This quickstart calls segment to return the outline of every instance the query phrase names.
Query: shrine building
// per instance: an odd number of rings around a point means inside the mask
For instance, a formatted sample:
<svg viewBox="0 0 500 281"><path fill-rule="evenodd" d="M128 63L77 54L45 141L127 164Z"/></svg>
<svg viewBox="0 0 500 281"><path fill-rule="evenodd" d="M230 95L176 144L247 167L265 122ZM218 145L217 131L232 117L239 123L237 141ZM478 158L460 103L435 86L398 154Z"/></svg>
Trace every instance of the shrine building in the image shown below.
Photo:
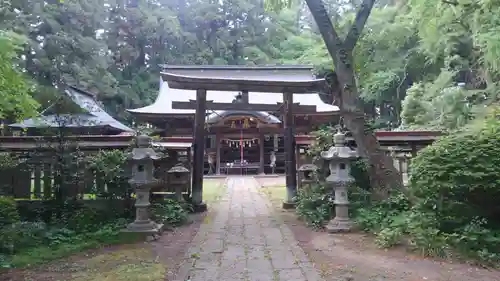
<svg viewBox="0 0 500 281"><path fill-rule="evenodd" d="M165 65L161 77L159 95L154 103L142 108L128 110L138 121L152 124L158 129L157 134L162 137L179 138L195 136L195 113L197 109L205 112L204 139L204 159L203 170L204 174L264 174L285 172L285 111L293 112L290 117L289 126L293 131L296 163L300 164L306 148L312 139L306 136L320 125L338 121L338 107L323 103L318 92L299 93L293 83L304 83L315 80L312 66L285 66L177 66ZM267 92L265 83L256 91L247 91L245 85L246 80L251 81L279 82L294 89L293 95L290 99L293 105L286 107L284 101L286 95L271 90L272 84ZM187 90L182 81L176 81L181 86L171 87L172 79L192 79L198 83L205 80L209 83L220 83L214 91L213 85L204 93L205 101L198 100L196 87ZM167 148L175 145L167 143L157 143ZM225 88L224 81L238 81L238 83L227 83ZM316 92L318 87L311 87ZM247 88L255 89L255 85Z"/></svg>

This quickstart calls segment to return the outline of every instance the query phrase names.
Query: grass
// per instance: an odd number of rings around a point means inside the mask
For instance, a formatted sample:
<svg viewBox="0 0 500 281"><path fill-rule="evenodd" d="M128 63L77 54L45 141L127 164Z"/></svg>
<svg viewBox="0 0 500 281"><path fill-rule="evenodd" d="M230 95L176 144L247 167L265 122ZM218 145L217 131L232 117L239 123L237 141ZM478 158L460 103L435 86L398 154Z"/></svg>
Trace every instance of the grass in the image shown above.
<svg viewBox="0 0 500 281"><path fill-rule="evenodd" d="M286 187L282 185L277 185L273 186L268 186L260 188L259 191L265 194L269 199L274 206L281 208L282 204L286 198Z"/></svg>
<svg viewBox="0 0 500 281"><path fill-rule="evenodd" d="M122 249L106 253L102 253L88 259L76 263L76 267L82 269L77 272L73 273L70 280L77 281L91 281L95 280L104 281L155 281L164 279L166 271L166 267L155 258L151 251L142 247L140 248L136 247L129 249Z"/></svg>
<svg viewBox="0 0 500 281"><path fill-rule="evenodd" d="M208 204L214 203L218 201L225 194L226 188L225 183L223 180L217 179L206 179L203 183L203 200Z"/></svg>
<svg viewBox="0 0 500 281"><path fill-rule="evenodd" d="M70 242L62 243L56 246L40 246L22 251L13 255L10 261L11 266L16 268L29 267L35 265L40 265L78 253L91 249L114 245L134 243L142 239L142 235L129 233L125 234L104 236L99 239L76 239Z"/></svg>

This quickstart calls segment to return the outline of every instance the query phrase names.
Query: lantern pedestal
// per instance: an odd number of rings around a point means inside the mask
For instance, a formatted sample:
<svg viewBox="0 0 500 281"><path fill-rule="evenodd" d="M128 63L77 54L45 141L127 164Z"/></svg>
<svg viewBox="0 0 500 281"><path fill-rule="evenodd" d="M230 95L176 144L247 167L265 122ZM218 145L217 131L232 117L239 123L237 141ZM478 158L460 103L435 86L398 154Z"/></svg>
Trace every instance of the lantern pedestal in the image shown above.
<svg viewBox="0 0 500 281"><path fill-rule="evenodd" d="M136 187L136 201L135 205L136 211L136 216L135 221L127 225L126 229L123 230L123 232L129 232L149 234L159 234L163 228L163 224L158 224L150 219L149 208L150 205L149 198L151 186L157 182L155 182ZM131 180L132 185L138 184Z"/></svg>
<svg viewBox="0 0 500 281"><path fill-rule="evenodd" d="M296 205L294 202L283 202L282 207L284 209L295 209Z"/></svg>
<svg viewBox="0 0 500 281"><path fill-rule="evenodd" d="M348 219L335 217L335 218L328 223L326 227L327 232L332 233L341 233L350 232L354 230L355 228L355 224L348 218L346 218Z"/></svg>
<svg viewBox="0 0 500 281"><path fill-rule="evenodd" d="M348 209L349 203L347 195L347 186L350 182L336 181L333 185L335 196L334 205L335 203L335 218L330 221L326 227L326 228L329 233L348 232L352 231L355 225L349 218L349 213Z"/></svg>
<svg viewBox="0 0 500 281"><path fill-rule="evenodd" d="M122 232L140 233L149 234L158 234L162 231L163 227L163 224L157 224L150 220L150 221L143 222L139 222L135 221L134 222L129 224L126 229L122 230Z"/></svg>

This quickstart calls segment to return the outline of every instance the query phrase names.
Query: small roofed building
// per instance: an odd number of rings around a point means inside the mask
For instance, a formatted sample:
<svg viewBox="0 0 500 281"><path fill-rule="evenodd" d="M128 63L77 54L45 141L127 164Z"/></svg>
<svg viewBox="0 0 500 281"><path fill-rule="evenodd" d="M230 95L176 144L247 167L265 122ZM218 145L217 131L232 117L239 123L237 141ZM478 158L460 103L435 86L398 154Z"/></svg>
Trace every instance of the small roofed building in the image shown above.
<svg viewBox="0 0 500 281"><path fill-rule="evenodd" d="M134 130L115 119L107 113L96 99L94 94L70 85L64 92L65 96L63 96L43 112L41 116L24 120L23 122L8 125L13 131L24 131L29 135L42 135L52 132L48 129L53 129L64 130L70 134L75 135L105 135L134 134ZM71 112L58 112L62 107ZM70 105L64 103L69 101ZM58 103L63 103L63 107Z"/></svg>
<svg viewBox="0 0 500 281"><path fill-rule="evenodd" d="M279 173L285 172L284 137L284 103L282 94L270 91L250 92L227 88L222 85L221 91L208 90L206 94L205 131L206 129L204 172L209 173L269 173L273 170ZM161 137L193 137L196 100L196 90L169 87L166 74L211 79L240 79L274 81L305 81L314 79L313 66L176 66L164 65L158 97L154 103L145 107L127 110L139 121L155 125ZM338 107L323 103L318 94L303 95L299 93L293 95L293 114L295 135L309 134L317 125L337 121ZM304 147L310 143L301 143L296 141L297 154L304 153Z"/></svg>

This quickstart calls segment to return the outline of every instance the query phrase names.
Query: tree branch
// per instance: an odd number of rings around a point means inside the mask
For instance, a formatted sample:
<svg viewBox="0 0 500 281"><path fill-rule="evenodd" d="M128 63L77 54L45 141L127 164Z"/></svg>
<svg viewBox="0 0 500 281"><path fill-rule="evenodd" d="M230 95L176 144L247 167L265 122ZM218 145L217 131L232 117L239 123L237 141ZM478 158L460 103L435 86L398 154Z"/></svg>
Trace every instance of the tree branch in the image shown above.
<svg viewBox="0 0 500 281"><path fill-rule="evenodd" d="M326 9L323 3L323 0L306 0L306 2L316 23L321 34L323 38L328 51L330 55L334 60L334 64L336 64L335 59L338 53L343 47L343 42L339 37L333 25Z"/></svg>
<svg viewBox="0 0 500 281"><path fill-rule="evenodd" d="M346 50L353 50L362 32L368 18L374 5L375 0L363 0L361 6L356 15L355 20L348 33L344 42L344 47L345 45Z"/></svg>

